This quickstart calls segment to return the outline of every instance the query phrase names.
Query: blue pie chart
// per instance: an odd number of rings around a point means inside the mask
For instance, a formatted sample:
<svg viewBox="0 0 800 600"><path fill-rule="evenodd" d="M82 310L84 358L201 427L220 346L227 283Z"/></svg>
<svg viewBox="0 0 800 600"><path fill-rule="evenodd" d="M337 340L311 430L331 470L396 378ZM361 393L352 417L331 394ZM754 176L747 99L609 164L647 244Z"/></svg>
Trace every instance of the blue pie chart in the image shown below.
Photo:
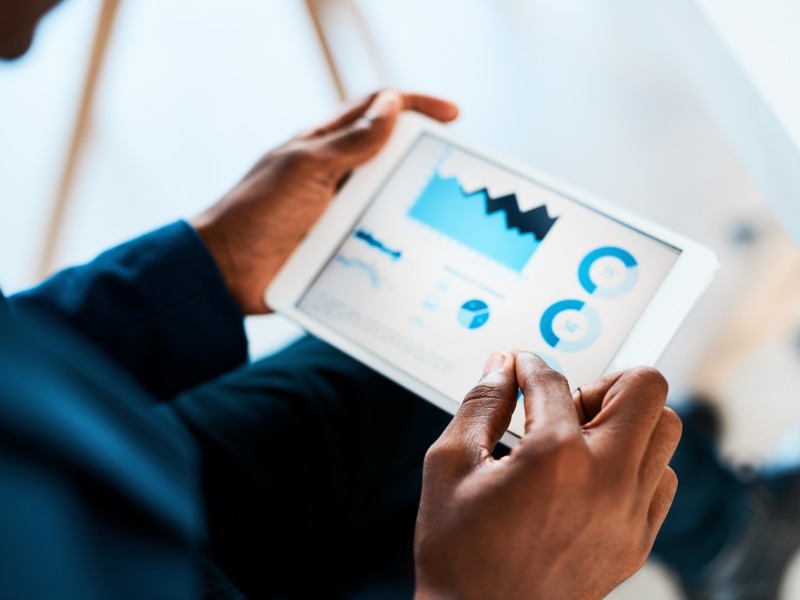
<svg viewBox="0 0 800 600"><path fill-rule="evenodd" d="M466 302L461 306L458 312L458 320L461 325L468 329L477 329L486 324L490 316L489 306L484 301L475 299Z"/></svg>
<svg viewBox="0 0 800 600"><path fill-rule="evenodd" d="M579 264L578 276L581 286L590 294L599 298L614 298L624 295L634 287L638 279L638 263L631 253L621 248L613 246L604 246L596 249L588 253Z"/></svg>
<svg viewBox="0 0 800 600"><path fill-rule="evenodd" d="M556 302L546 309L540 320L540 331L543 338L548 345L557 350L565 352L578 352L590 347L599 337L601 330L601 318L597 310L579 299L567 299Z"/></svg>

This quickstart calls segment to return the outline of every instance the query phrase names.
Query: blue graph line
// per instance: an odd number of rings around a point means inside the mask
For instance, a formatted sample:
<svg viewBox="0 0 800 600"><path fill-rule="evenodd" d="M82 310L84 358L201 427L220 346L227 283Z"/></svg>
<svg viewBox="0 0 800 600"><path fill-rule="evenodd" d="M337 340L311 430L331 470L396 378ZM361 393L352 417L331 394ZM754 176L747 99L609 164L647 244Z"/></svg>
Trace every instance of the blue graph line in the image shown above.
<svg viewBox="0 0 800 600"><path fill-rule="evenodd" d="M350 258L339 255L336 256L336 261L346 267L353 268L360 270L366 274L370 280L370 282L375 289L379 289L382 283L382 279L381 277L373 266L357 258Z"/></svg>
<svg viewBox="0 0 800 600"><path fill-rule="evenodd" d="M467 194L456 177L444 177L435 172L409 212L409 216L435 229L514 270L521 271L557 220L549 216L547 207L543 205L524 212L520 210L515 193L493 199L485 188Z"/></svg>
<svg viewBox="0 0 800 600"><path fill-rule="evenodd" d="M381 252L386 254L395 260L398 260L402 255L402 251L389 249L379 240L370 233L360 229L354 232L354 237L365 242L365 243Z"/></svg>

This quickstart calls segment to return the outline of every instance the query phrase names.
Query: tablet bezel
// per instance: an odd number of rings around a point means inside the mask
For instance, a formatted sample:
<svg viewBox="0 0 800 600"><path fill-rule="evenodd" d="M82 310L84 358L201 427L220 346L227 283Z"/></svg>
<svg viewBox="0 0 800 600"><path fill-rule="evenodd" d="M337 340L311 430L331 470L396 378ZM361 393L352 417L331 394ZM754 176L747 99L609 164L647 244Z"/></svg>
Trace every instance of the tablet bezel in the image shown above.
<svg viewBox="0 0 800 600"><path fill-rule="evenodd" d="M297 307L303 296L335 254L398 164L421 136L426 133L501 166L513 173L522 176L675 248L681 251L676 262L609 363L605 374L638 365L654 365L691 309L709 285L718 267L717 257L711 250L683 236L498 154L475 146L448 131L445 126L416 113L404 113L400 117L386 146L375 158L355 172L277 275L265 293L265 301L270 308L291 318L308 331L452 414L459 408L460 400L451 399L303 311ZM512 446L518 442L518 436L507 431L502 441Z"/></svg>

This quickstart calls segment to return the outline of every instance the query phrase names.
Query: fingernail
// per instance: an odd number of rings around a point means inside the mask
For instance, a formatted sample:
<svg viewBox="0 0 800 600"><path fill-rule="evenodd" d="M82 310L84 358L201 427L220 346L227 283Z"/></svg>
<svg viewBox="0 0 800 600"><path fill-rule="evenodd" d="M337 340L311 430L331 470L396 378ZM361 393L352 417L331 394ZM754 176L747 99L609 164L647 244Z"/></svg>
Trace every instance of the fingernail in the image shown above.
<svg viewBox="0 0 800 600"><path fill-rule="evenodd" d="M506 354L502 352L495 352L489 356L485 364L483 373L486 374L493 371L497 371L501 370L504 366L507 358Z"/></svg>

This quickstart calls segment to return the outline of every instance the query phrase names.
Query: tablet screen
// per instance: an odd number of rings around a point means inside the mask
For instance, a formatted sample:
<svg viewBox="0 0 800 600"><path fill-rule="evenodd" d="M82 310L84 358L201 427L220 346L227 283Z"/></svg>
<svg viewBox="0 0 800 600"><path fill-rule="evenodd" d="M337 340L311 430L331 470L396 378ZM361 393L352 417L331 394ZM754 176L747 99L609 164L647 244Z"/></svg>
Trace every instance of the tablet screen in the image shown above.
<svg viewBox="0 0 800 600"><path fill-rule="evenodd" d="M492 351L522 348L534 351L567 377L572 387L596 380L605 370L680 255L679 250L519 174L429 134L422 134L383 183L350 232L298 302L297 308L458 403L479 378L484 361ZM521 434L522 410L516 411L510 431Z"/></svg>

